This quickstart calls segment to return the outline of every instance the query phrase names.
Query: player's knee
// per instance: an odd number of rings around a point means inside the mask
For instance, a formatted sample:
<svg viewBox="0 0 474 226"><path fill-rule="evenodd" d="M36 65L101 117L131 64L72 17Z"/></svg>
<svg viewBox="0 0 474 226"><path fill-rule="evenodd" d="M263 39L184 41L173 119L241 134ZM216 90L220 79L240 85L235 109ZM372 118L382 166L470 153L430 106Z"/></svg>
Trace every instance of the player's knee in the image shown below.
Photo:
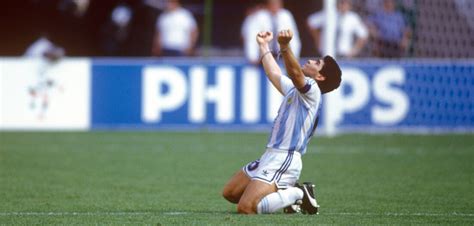
<svg viewBox="0 0 474 226"><path fill-rule="evenodd" d="M232 194L229 190L225 189L224 189L222 193L222 196L227 200L230 202L234 201L233 200Z"/></svg>
<svg viewBox="0 0 474 226"><path fill-rule="evenodd" d="M241 214L255 214L256 212L254 207L253 206L251 202L239 202L237 206L237 212Z"/></svg>
<svg viewBox="0 0 474 226"><path fill-rule="evenodd" d="M241 197L237 197L234 191L232 190L234 189L230 189L226 187L226 189L225 187L222 193L222 196L227 200L232 203L238 203L240 198Z"/></svg>

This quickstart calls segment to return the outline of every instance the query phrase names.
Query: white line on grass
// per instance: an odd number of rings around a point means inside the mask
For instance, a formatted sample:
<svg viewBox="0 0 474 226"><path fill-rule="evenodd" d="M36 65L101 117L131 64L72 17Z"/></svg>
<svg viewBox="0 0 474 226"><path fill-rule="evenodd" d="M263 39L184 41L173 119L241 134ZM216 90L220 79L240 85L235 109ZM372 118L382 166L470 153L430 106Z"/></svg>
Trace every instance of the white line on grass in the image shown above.
<svg viewBox="0 0 474 226"><path fill-rule="evenodd" d="M127 216L148 215L182 215L191 214L188 212L0 212L0 216Z"/></svg>
<svg viewBox="0 0 474 226"><path fill-rule="evenodd" d="M377 213L357 212L329 212L327 213L320 213L323 215L348 215L369 216L455 216L470 217L474 217L474 213L459 213L455 212L449 213L395 213L391 212L381 213Z"/></svg>
<svg viewBox="0 0 474 226"><path fill-rule="evenodd" d="M190 212L0 212L0 216L129 216L152 215L184 215L193 214ZM355 212L324 212L320 215L343 215L366 216L424 216L447 217L453 216L464 217L474 217L474 213L459 213L455 212L447 213L395 213L391 212L381 213ZM199 214L198 212L195 214Z"/></svg>
<svg viewBox="0 0 474 226"><path fill-rule="evenodd" d="M147 215L156 214L153 212L0 212L0 216L124 216L143 215Z"/></svg>

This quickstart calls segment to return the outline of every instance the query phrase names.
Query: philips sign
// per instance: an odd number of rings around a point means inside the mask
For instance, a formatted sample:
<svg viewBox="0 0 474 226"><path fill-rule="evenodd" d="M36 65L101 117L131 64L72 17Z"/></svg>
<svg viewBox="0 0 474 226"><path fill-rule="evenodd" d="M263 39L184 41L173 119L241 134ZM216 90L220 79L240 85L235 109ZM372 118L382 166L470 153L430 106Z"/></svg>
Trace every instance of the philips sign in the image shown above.
<svg viewBox="0 0 474 226"><path fill-rule="evenodd" d="M172 113L186 106L187 121L194 124L208 123L209 121L221 124L243 123L247 124L264 123L273 120L282 98L276 89L261 76L260 68L250 67L239 68L228 66L218 66L213 69L214 73L209 73L209 68L201 65L189 67L188 73L179 67L163 66L145 66L142 73L142 120L147 123L158 123L165 121L162 117L163 113ZM265 88L267 93L266 99L262 100L262 92ZM260 107L262 103L267 103L266 110ZM266 111L266 117L261 114ZM214 84L209 84L211 79ZM241 109L237 113L236 109ZM214 115L210 119L209 115Z"/></svg>
<svg viewBox="0 0 474 226"><path fill-rule="evenodd" d="M270 126L283 98L267 79L262 68L222 60L218 63L198 62L182 63L184 61L130 64L110 64L106 63L94 64L93 73L92 125L96 128L110 127L143 128L166 128L175 126L208 127L206 126L232 128L236 126L246 128ZM430 94L434 90L439 90L438 95L443 94L448 89L456 89L466 95L470 95L474 92L472 86L449 85L449 81L431 79L431 76L445 76L435 73L427 74L427 67L406 64L374 63L359 64L342 62L343 82L338 90L325 96L321 124L329 130L333 128L359 129L372 128L392 129L411 127L422 127L457 126L458 120L464 126L470 126L474 124L470 108L473 104L472 98L459 99L454 96L437 97ZM464 105L463 111L437 109L453 102ZM462 81L471 82L474 78L468 74L460 76Z"/></svg>
<svg viewBox="0 0 474 226"><path fill-rule="evenodd" d="M238 59L232 58L199 60L187 59L159 59L66 59L59 64L47 65L46 70L35 70L42 68L40 62L13 58L4 58L0 63L0 129L64 129L139 128L162 129L166 128L189 129L215 127L229 129L262 129L271 126L283 98L267 79L262 68L249 65ZM363 60L357 61L340 61L343 72L343 81L340 88L324 96L319 132L348 131L433 131L474 131L474 61L470 60L452 62L427 60L418 61Z"/></svg>

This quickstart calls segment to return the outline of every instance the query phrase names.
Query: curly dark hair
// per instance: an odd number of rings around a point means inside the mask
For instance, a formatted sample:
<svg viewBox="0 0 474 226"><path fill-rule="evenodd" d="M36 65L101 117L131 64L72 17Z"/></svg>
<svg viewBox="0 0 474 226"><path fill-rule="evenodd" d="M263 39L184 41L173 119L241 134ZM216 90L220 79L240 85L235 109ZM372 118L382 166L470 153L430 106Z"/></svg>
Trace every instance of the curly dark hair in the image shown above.
<svg viewBox="0 0 474 226"><path fill-rule="evenodd" d="M335 89L336 89L340 86L341 80L341 75L342 73L340 68L335 59L330 56L326 56L323 58L324 64L322 68L319 72L321 74L325 77L325 81L318 82L318 85L320 89L323 94L330 92Z"/></svg>

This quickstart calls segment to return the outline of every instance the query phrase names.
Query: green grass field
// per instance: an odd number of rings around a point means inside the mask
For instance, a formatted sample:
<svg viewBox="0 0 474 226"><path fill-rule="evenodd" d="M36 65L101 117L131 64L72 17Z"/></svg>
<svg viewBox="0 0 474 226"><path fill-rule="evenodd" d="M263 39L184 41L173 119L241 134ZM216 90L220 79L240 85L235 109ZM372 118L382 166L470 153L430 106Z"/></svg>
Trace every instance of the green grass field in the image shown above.
<svg viewBox="0 0 474 226"><path fill-rule="evenodd" d="M332 138L316 137L312 141L307 154L303 156L304 165L301 180L316 182L318 201L322 207L320 215L315 216L278 214L246 216L235 214L236 207L221 198L221 189L233 173L246 163L257 158L263 153L267 135L262 133L197 133L153 132L23 133L1 132L0 137L0 224L138 224L168 225L173 224L197 225L220 224L283 224L287 225L302 224L459 224L474 225L474 135L344 135Z"/></svg>

